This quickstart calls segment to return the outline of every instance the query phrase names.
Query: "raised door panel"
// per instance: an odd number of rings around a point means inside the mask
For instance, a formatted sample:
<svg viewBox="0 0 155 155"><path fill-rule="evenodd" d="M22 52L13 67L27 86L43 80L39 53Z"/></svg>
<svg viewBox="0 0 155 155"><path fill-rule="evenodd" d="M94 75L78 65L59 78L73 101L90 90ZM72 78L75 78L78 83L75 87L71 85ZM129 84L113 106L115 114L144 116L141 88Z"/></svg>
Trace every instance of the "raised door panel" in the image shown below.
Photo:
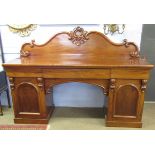
<svg viewBox="0 0 155 155"><path fill-rule="evenodd" d="M21 83L21 85L20 83L16 89L15 94L16 98L15 99L16 115L21 116L28 117L39 116L40 114L39 100L38 91L33 84L29 83Z"/></svg>
<svg viewBox="0 0 155 155"><path fill-rule="evenodd" d="M116 95L114 107L114 114L115 118L117 116L121 116L119 117L124 116L122 117L127 116L132 116L136 117L137 113L138 104L139 98L139 93L136 87L135 87L131 85L125 85L118 88Z"/></svg>

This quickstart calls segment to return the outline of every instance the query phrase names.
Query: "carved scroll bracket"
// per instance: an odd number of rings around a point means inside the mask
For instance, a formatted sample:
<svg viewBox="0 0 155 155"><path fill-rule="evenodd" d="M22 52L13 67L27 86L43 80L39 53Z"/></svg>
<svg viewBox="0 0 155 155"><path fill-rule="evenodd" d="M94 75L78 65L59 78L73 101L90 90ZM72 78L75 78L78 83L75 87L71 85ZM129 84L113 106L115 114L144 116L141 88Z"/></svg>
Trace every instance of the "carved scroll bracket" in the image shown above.
<svg viewBox="0 0 155 155"><path fill-rule="evenodd" d="M137 46L138 45L136 45L132 42L128 42L126 38L125 40L124 38L123 43L125 46L125 47L129 47L131 45L135 46L135 51L130 52L130 54L129 54L131 58L139 58L140 56L139 50Z"/></svg>
<svg viewBox="0 0 155 155"><path fill-rule="evenodd" d="M141 91L144 92L147 86L147 80L142 80Z"/></svg>
<svg viewBox="0 0 155 155"><path fill-rule="evenodd" d="M11 90L14 90L15 87L14 82L14 78L10 77L9 79L10 85Z"/></svg>
<svg viewBox="0 0 155 155"><path fill-rule="evenodd" d="M37 78L38 86L42 91L44 87L44 82L43 78Z"/></svg>
<svg viewBox="0 0 155 155"><path fill-rule="evenodd" d="M84 31L84 29L80 27L76 27L74 30L69 33L70 38L68 39L72 41L72 43L78 46L80 46L80 45L85 43L89 38L87 36L88 32L86 31Z"/></svg>
<svg viewBox="0 0 155 155"><path fill-rule="evenodd" d="M20 52L20 56L22 57L26 57L30 56L31 52L30 54L30 51L24 51L23 48L23 46ZM29 44L32 49L35 45L35 40L32 40L30 44L29 42Z"/></svg>

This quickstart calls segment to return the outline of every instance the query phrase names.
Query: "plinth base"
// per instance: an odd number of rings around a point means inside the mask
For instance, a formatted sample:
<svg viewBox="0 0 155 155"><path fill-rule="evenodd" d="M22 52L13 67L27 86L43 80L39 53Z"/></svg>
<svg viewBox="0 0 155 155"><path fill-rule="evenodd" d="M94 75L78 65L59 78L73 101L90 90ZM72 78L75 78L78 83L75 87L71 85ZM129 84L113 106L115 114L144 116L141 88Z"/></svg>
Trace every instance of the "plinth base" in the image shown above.
<svg viewBox="0 0 155 155"><path fill-rule="evenodd" d="M54 107L50 107L49 110L48 114L46 118L40 118L42 119L38 118L40 119L36 118L37 119L33 118L34 119L28 118L14 118L14 123L19 124L48 124L50 118L54 110Z"/></svg>

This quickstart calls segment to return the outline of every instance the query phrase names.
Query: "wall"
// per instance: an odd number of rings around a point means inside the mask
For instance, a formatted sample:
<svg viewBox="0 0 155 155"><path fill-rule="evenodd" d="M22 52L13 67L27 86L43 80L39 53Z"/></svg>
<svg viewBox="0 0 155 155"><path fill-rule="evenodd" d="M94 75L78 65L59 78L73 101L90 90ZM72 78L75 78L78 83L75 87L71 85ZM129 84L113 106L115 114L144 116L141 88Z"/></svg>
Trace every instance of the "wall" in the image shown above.
<svg viewBox="0 0 155 155"><path fill-rule="evenodd" d="M54 102L56 106L63 106L82 107L102 107L104 103L104 97L102 89L96 86L86 84L82 83L78 83L72 82L74 83L67 83L60 85L55 86L54 91ZM17 34L11 33L6 25L1 25L0 28L2 37L3 47L5 55L4 54L7 63L11 59L19 57L19 52L22 44L26 42L30 42L34 38L37 44L41 44L45 42L49 39L55 34L59 32L66 31L70 31L78 25L71 24L73 25L39 25L35 31L33 31L29 37L19 37ZM126 24L125 32L121 35L115 34L113 36L109 35L108 37L112 40L116 42L122 42L123 39L127 39L134 42L139 46L140 46L141 36L142 25L138 24ZM83 27L85 30L90 31L99 31L103 33L103 25L95 24L79 24L79 26Z"/></svg>
<svg viewBox="0 0 155 155"><path fill-rule="evenodd" d="M143 27L141 43L141 53L146 56L150 63L155 65L155 24L144 24ZM151 102L155 102L155 68L153 68L152 72L151 70L151 75L146 92L145 99L151 101Z"/></svg>

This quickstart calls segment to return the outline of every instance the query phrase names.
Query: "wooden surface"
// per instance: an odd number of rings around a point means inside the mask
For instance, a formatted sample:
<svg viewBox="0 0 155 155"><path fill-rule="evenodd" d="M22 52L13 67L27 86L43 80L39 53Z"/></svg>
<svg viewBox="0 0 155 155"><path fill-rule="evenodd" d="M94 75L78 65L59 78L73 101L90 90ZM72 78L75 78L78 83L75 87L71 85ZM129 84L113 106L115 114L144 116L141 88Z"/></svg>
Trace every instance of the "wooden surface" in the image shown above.
<svg viewBox="0 0 155 155"><path fill-rule="evenodd" d="M134 43L125 41L119 44L114 43L101 33L97 32L85 32L82 28L78 27L70 32L65 32L57 34L44 44L41 45L37 45L33 42L24 44L21 49L21 57L7 63L3 65L10 80L10 86L12 90L12 95L14 104L15 118L15 123L47 123L54 108L52 96L52 88L54 85L66 82L82 82L96 85L102 87L106 96L108 97L107 105L106 122L106 126L115 126L138 127L142 127L142 115L144 99L144 93L149 77L149 73L153 66L154 65L149 64L145 58L141 58L139 54L138 48Z"/></svg>

